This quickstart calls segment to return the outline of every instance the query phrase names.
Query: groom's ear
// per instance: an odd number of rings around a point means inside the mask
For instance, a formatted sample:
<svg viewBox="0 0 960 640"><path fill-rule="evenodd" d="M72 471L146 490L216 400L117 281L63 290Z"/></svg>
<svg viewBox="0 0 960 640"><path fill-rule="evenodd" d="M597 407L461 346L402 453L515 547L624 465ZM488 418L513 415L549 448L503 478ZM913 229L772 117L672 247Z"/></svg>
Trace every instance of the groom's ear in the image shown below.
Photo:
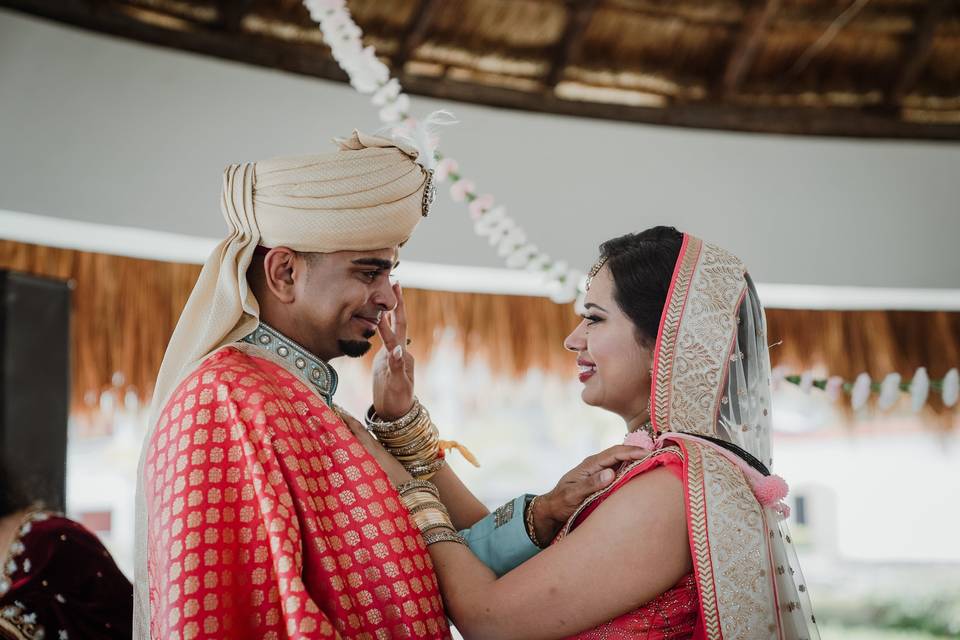
<svg viewBox="0 0 960 640"><path fill-rule="evenodd" d="M295 284L298 279L306 277L306 273L309 268L309 262L306 257L286 247L277 247L269 251L263 259L263 291L285 305L294 302L296 298Z"/></svg>

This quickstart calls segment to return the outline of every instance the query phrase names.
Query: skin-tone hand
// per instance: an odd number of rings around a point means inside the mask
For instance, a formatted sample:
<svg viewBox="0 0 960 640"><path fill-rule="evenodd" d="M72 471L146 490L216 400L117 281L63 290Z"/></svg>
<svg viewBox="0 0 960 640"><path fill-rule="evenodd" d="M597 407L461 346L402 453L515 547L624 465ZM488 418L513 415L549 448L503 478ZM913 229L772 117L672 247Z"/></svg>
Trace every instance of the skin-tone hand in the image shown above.
<svg viewBox="0 0 960 640"><path fill-rule="evenodd" d="M398 304L392 314L384 314L378 327L383 346L374 360L373 383L374 409L381 418L388 420L396 419L407 413L413 405L415 360L405 347L408 324L401 284L392 285ZM563 476L554 488L537 500L534 506L534 522L538 540L545 543L552 539L570 516L585 498L608 485L614 478L614 469L623 462L643 458L648 452L639 448L619 445L587 458L583 462ZM467 528L487 512L462 484L447 465L433 479L459 528ZM399 484L412 478L357 421L353 419L353 424L348 423L364 445L383 467L394 484Z"/></svg>
<svg viewBox="0 0 960 640"><path fill-rule="evenodd" d="M615 477L615 469L625 462L642 459L651 452L636 446L616 445L586 459L562 477L553 489L539 498L534 504L534 523L538 540L545 545L556 536L560 529L579 506L587 497L609 485Z"/></svg>
<svg viewBox="0 0 960 640"><path fill-rule="evenodd" d="M615 469L623 463L641 459L649 455L649 451L635 446L617 445L589 457L564 475L553 489L540 497L534 505L534 522L537 538L542 544L546 544L553 539L572 514L587 497L609 485L615 477ZM354 417L343 415L344 421L361 443L383 468L391 482L396 486L413 478ZM446 495L457 495L460 502L466 501L466 496L460 496L466 491L448 464L432 479L441 491L441 497L445 503L449 502ZM458 529L467 528L486 514L485 510L479 512L475 510L463 520L458 522L456 505L447 505ZM471 493L468 498L475 500ZM470 508L476 509L471 503Z"/></svg>
<svg viewBox="0 0 960 640"><path fill-rule="evenodd" d="M393 312L383 315L377 329L384 345L375 357L373 368L373 405L378 415L385 420L394 420L406 414L413 405L415 360L406 348L407 330L407 320L401 286L398 282L392 287L398 303Z"/></svg>

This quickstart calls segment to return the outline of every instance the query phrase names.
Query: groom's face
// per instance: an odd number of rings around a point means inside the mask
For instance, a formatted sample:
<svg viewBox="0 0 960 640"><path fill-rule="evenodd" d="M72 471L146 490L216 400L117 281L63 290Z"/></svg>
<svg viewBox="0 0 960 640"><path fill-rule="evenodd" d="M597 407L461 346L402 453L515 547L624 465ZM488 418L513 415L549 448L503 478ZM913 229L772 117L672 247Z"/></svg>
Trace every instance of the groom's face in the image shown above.
<svg viewBox="0 0 960 640"><path fill-rule="evenodd" d="M296 314L298 324L302 324L301 335L305 332L315 337L317 355L326 359L340 356L361 357L371 348L371 340L377 331L377 325L383 313L393 310L398 304L390 282L390 275L397 262L397 247L370 251L345 251L328 254L308 254L305 276L296 285Z"/></svg>

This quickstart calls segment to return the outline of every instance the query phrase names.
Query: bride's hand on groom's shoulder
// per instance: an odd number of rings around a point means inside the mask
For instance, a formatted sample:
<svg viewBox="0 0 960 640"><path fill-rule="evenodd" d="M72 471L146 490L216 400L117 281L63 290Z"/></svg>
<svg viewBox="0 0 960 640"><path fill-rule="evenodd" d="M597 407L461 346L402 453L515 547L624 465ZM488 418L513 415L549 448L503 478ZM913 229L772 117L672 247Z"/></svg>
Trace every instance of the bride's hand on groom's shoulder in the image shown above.
<svg viewBox="0 0 960 640"><path fill-rule="evenodd" d="M566 522L586 498L610 485L616 476L616 470L621 464L646 457L651 452L640 447L629 445L617 445L586 458L578 465L561 477L554 489L539 498L534 513L534 520L538 539L542 541L552 540Z"/></svg>
<svg viewBox="0 0 960 640"><path fill-rule="evenodd" d="M392 285L397 299L397 307L391 312L383 314L378 329L383 345L375 357L373 368L373 401L374 409L381 418L388 420L398 419L409 411L413 405L415 360L407 348L407 320L400 283Z"/></svg>

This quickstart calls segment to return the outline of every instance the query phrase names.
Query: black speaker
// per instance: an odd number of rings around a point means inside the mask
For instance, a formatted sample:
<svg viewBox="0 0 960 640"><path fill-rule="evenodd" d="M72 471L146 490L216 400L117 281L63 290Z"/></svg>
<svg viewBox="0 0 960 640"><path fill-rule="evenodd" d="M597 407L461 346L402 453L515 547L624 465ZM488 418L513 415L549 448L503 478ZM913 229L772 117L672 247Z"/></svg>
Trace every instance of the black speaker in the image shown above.
<svg viewBox="0 0 960 640"><path fill-rule="evenodd" d="M15 483L28 499L42 501L48 509L64 511L65 505L67 421L69 408L70 338L70 307L71 289L69 283L8 271L0 271L0 460L7 478Z"/></svg>

